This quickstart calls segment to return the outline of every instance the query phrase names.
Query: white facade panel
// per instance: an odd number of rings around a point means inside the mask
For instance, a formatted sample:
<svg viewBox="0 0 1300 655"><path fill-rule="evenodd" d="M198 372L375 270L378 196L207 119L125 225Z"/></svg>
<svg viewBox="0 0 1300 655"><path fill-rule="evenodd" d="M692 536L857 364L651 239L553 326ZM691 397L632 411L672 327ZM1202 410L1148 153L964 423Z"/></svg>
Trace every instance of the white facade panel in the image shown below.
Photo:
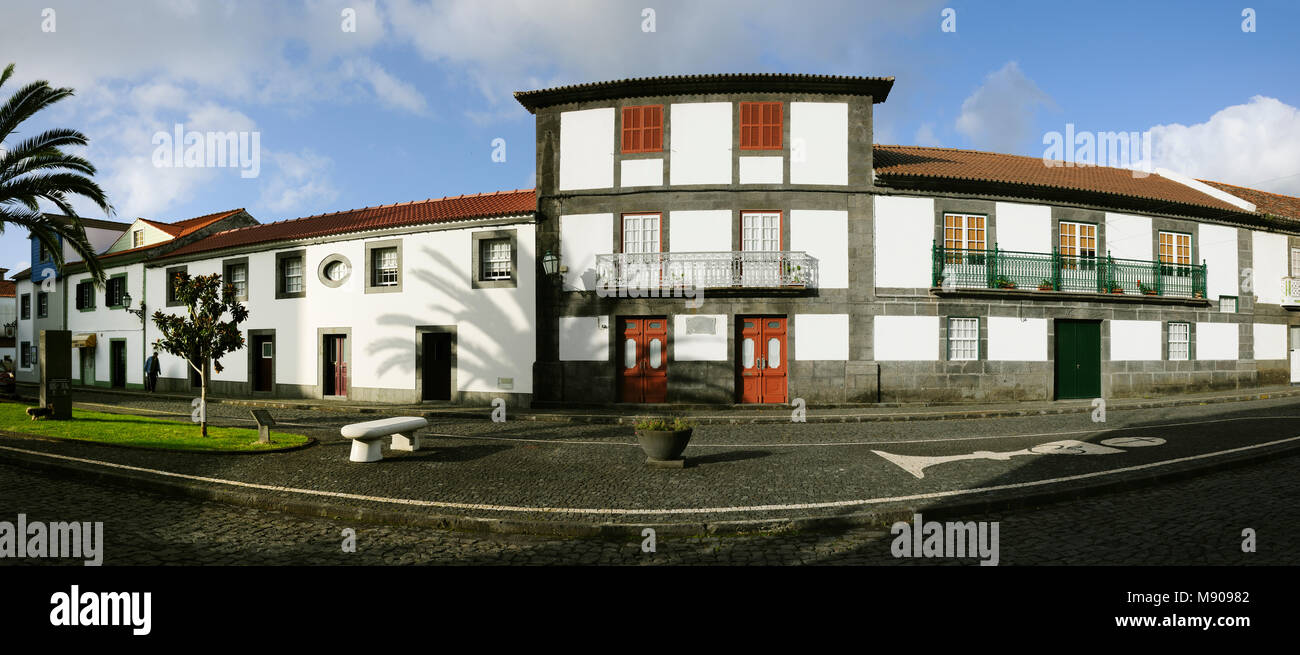
<svg viewBox="0 0 1300 655"><path fill-rule="evenodd" d="M76 307L75 294L76 284L91 277L86 274L70 274L64 287L73 296L68 299L67 327L74 335L95 333L98 347L84 353L93 353L96 382L107 385L111 380L110 360L112 340L123 340L126 345L126 384L131 385L143 385L143 363L147 355L142 335L142 323L138 317L120 308L109 309L107 305L105 287L95 288L95 306L93 310L79 311ZM146 285L144 265L138 263L105 269L109 277L126 273L126 291L131 295L131 308L137 309L144 303L149 314L163 307L166 298L160 281L156 295L150 295ZM81 379L81 349L73 348L71 361L73 378ZM63 308L51 306L50 312L62 312ZM31 342L36 345L40 338L34 334ZM33 295L33 316L35 316L35 296ZM92 383L83 379L83 385Z"/></svg>
<svg viewBox="0 0 1300 655"><path fill-rule="evenodd" d="M873 335L874 354L877 361L935 361L939 359L940 324L938 316L874 316Z"/></svg>
<svg viewBox="0 0 1300 655"><path fill-rule="evenodd" d="M790 102L791 165L790 170L790 184L846 185L848 181L848 107L846 103L826 103Z"/></svg>
<svg viewBox="0 0 1300 655"><path fill-rule="evenodd" d="M559 317L559 333L560 337L559 360L564 361L609 361L609 327L601 327L602 317L590 316L592 317Z"/></svg>
<svg viewBox="0 0 1300 655"><path fill-rule="evenodd" d="M725 361L729 359L727 350L728 318L725 314L711 315L679 314L674 317L674 327L672 353L673 361Z"/></svg>
<svg viewBox="0 0 1300 655"><path fill-rule="evenodd" d="M1287 239L1286 235L1252 231L1252 249L1253 275L1251 276L1253 293L1260 303L1281 304L1282 278L1288 276L1288 260Z"/></svg>
<svg viewBox="0 0 1300 655"><path fill-rule="evenodd" d="M995 206L997 247L1002 250L1043 253L1049 253L1053 251L1051 207L1042 205L1002 202L997 202Z"/></svg>
<svg viewBox="0 0 1300 655"><path fill-rule="evenodd" d="M1288 358L1287 337L1287 326L1283 324L1269 324L1253 323L1254 360L1283 360Z"/></svg>
<svg viewBox="0 0 1300 655"><path fill-rule="evenodd" d="M670 183L674 185L707 184L732 184L732 103L717 103L696 103L674 104L670 106L671 136L672 146L671 150Z"/></svg>
<svg viewBox="0 0 1300 655"><path fill-rule="evenodd" d="M663 186L663 159L654 158L652 159L639 159L625 160L621 162L620 181L622 187L653 186Z"/></svg>
<svg viewBox="0 0 1300 655"><path fill-rule="evenodd" d="M613 187L615 123L615 108L598 108L580 111L562 112L560 118L560 157L559 188L563 190L608 188Z"/></svg>
<svg viewBox="0 0 1300 655"><path fill-rule="evenodd" d="M1159 361L1163 359L1162 326L1161 321L1125 320L1110 320L1109 324L1110 334L1110 361Z"/></svg>
<svg viewBox="0 0 1300 655"><path fill-rule="evenodd" d="M1149 217L1107 212L1105 216L1105 243L1101 245L1105 252L1099 252L1098 255L1108 254L1116 258L1134 259L1150 261L1155 259L1153 255L1153 240L1152 223Z"/></svg>
<svg viewBox="0 0 1300 655"><path fill-rule="evenodd" d="M823 288L845 288L849 287L848 264L848 212L841 210L795 210L790 211L790 251L804 251L818 260L818 287Z"/></svg>
<svg viewBox="0 0 1300 655"><path fill-rule="evenodd" d="M733 250L731 221L734 214L729 210L687 210L669 212L669 252L727 252Z"/></svg>
<svg viewBox="0 0 1300 655"><path fill-rule="evenodd" d="M1236 323L1215 323L1197 322L1195 326L1196 360L1237 360L1239 356L1239 331Z"/></svg>
<svg viewBox="0 0 1300 655"><path fill-rule="evenodd" d="M1206 224L1198 224L1197 243L1201 259L1207 264L1207 294L1210 299L1218 299L1220 295L1239 296L1239 292L1238 235L1237 228Z"/></svg>
<svg viewBox="0 0 1300 655"><path fill-rule="evenodd" d="M1047 319L1010 317L988 317L988 348L987 359L991 361L1047 361Z"/></svg>
<svg viewBox="0 0 1300 655"><path fill-rule="evenodd" d="M741 184L782 184L784 180L784 156L740 156L739 161L739 180Z"/></svg>
<svg viewBox="0 0 1300 655"><path fill-rule="evenodd" d="M874 266L876 287L903 288L929 288L932 283L932 249L935 225L934 204L932 199L890 196L874 196Z"/></svg>
<svg viewBox="0 0 1300 655"><path fill-rule="evenodd" d="M561 244L560 265L568 269L563 275L564 289L595 290L597 285L595 264L597 254L608 254L614 252L613 241L613 213L587 214L564 215L560 217Z"/></svg>
<svg viewBox="0 0 1300 655"><path fill-rule="evenodd" d="M795 318L794 343L793 358L800 361L819 360L848 361L849 356L849 318L847 314L797 314Z"/></svg>

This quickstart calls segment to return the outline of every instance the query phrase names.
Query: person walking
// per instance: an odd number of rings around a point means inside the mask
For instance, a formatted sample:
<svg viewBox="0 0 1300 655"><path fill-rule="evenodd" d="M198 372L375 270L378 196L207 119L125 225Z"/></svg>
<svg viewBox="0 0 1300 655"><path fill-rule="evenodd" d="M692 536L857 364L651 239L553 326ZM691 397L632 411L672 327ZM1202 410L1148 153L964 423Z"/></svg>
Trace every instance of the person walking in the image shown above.
<svg viewBox="0 0 1300 655"><path fill-rule="evenodd" d="M160 365L156 348L145 363L145 382L146 390L152 393L156 390L157 379L160 372Z"/></svg>

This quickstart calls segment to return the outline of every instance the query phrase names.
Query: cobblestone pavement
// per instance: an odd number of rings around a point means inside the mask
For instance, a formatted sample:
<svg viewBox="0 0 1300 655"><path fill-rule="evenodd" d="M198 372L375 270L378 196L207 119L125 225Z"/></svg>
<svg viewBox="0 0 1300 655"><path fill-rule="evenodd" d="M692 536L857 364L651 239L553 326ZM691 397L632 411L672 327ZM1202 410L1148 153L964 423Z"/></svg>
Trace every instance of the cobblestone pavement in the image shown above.
<svg viewBox="0 0 1300 655"><path fill-rule="evenodd" d="M884 529L852 529L834 534L797 534L658 538L655 553L642 553L641 542L543 538L448 532L425 528L381 526L271 512L47 476L0 463L0 520L13 521L20 512L33 521L104 521L106 565L328 565L427 564L542 565L576 564L663 565L817 565L974 564L975 559L894 559L890 554L891 535ZM1300 564L1300 456L1291 456L1150 488L1049 505L1039 508L961 518L999 522L1001 565L1076 564L1191 565ZM1242 529L1257 531L1257 553L1241 552ZM68 560L0 560L0 564L80 564ZM356 552L342 552L345 528L356 530Z"/></svg>

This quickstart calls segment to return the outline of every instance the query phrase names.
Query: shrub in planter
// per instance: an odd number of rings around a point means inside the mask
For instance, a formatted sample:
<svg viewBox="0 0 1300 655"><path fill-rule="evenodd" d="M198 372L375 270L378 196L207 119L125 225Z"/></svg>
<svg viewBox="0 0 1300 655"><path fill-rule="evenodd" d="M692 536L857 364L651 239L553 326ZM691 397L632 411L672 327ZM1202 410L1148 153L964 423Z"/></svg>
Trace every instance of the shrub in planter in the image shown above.
<svg viewBox="0 0 1300 655"><path fill-rule="evenodd" d="M679 416L672 419L662 418L643 419L637 422L635 426L639 444L649 459L664 461L681 459L681 455L687 446L693 431L693 424Z"/></svg>
<svg viewBox="0 0 1300 655"><path fill-rule="evenodd" d="M1054 285L1050 280L1044 279L1039 282L1038 289L1041 291L1050 291L1054 290Z"/></svg>

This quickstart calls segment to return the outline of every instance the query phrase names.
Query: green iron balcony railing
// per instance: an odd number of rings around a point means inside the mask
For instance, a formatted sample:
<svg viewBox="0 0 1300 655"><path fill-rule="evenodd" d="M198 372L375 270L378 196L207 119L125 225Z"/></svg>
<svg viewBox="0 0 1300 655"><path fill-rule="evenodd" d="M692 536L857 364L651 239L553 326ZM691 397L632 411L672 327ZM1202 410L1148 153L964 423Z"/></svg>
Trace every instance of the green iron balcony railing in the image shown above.
<svg viewBox="0 0 1300 655"><path fill-rule="evenodd" d="M1126 294L1202 298L1206 295L1207 265L1174 264L1166 262L1115 258L1110 256L1084 256L1064 255L1055 250L1051 253L1033 253L993 249L981 250L946 248L936 242L933 246L933 286L940 288L997 288L1109 294Z"/></svg>

